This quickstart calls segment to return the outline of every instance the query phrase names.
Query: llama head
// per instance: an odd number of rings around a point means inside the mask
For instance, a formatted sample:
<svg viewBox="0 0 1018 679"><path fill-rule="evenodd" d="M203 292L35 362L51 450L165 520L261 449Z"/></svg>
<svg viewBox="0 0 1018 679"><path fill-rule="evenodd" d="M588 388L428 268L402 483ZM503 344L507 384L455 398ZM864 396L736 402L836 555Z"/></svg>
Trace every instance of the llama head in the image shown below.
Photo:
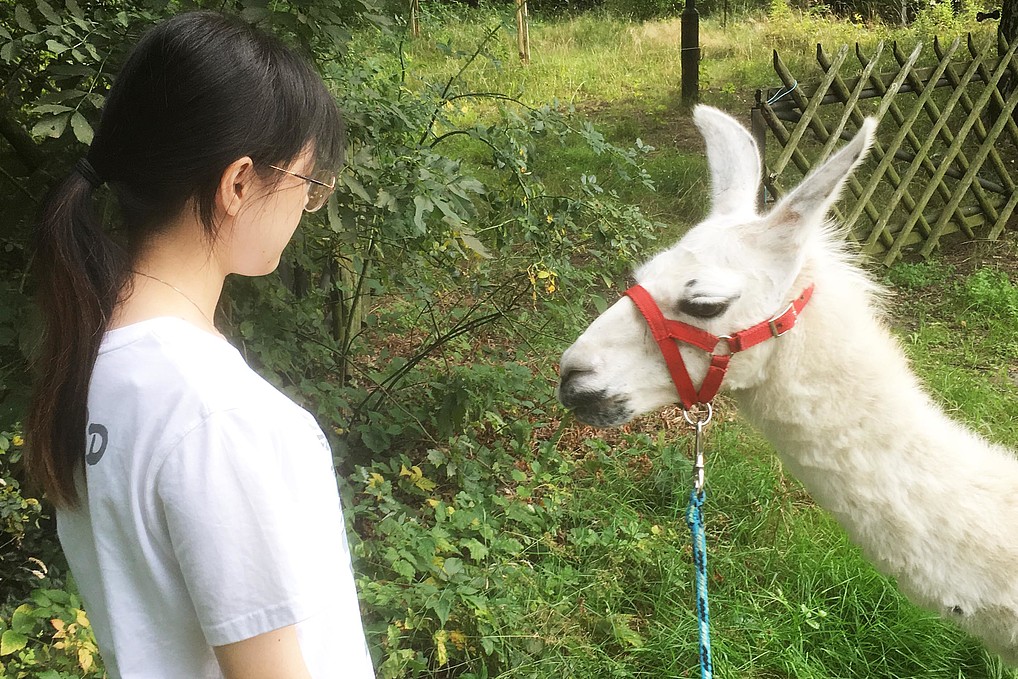
<svg viewBox="0 0 1018 679"><path fill-rule="evenodd" d="M853 140L808 176L765 216L756 212L756 196L760 178L760 156L753 138L740 123L717 109L699 105L694 112L694 121L705 139L712 186L710 216L687 232L675 245L652 258L635 272L635 280L652 296L665 317L700 328L716 336L730 335L773 317L803 291L795 287L812 244L826 237L826 215L853 168L863 157L871 141L876 122L868 118ZM580 420L596 426L616 426L636 416L679 401L664 359L643 318L631 300L625 296L599 316L561 357L558 397ZM775 343L771 340L733 356L722 388L746 390L766 378L766 368ZM694 347L680 344L680 351L694 385L699 386L707 371L710 355Z"/></svg>

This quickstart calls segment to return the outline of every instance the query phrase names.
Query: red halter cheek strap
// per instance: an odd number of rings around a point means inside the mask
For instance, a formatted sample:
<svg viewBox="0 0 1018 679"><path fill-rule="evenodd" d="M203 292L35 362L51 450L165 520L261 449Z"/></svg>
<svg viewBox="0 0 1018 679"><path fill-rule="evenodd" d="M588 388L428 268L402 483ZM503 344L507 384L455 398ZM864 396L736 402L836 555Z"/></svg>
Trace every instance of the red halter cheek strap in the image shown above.
<svg viewBox="0 0 1018 679"><path fill-rule="evenodd" d="M703 330L681 322L666 319L651 296L642 286L636 285L625 292L644 317L662 353L684 409L688 411L696 404L709 403L716 396L727 370L731 355L761 343L773 337L779 337L789 331L795 324L798 316L811 298L814 288L812 284L782 312L768 320L728 336L717 337ZM698 391L694 386L686 368L678 347L678 342L689 344L711 354L707 373ZM727 345L728 353L720 354L714 352L722 342Z"/></svg>

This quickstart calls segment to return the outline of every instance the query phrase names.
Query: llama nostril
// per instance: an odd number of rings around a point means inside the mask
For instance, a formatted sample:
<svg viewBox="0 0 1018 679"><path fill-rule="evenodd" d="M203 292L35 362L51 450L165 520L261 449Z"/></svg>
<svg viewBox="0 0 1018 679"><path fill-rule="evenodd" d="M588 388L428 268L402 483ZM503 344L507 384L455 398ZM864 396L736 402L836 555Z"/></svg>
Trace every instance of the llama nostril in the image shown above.
<svg viewBox="0 0 1018 679"><path fill-rule="evenodd" d="M591 372L589 370L578 368L561 368L559 383L561 387L565 387L569 381L580 375Z"/></svg>

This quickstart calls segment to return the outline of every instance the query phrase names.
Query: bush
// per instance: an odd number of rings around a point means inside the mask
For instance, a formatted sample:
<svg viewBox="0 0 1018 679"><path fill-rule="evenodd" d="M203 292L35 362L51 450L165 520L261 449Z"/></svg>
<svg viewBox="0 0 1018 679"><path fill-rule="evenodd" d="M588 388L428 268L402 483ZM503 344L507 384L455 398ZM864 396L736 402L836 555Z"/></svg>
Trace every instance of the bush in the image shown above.
<svg viewBox="0 0 1018 679"><path fill-rule="evenodd" d="M474 354L496 338L488 331L497 324L520 337L544 332L538 310L565 324L580 315L561 295L629 267L657 227L616 195L613 186L651 182L639 162L651 147L617 148L568 107L555 102L535 106L468 83L472 64L498 62L489 45L501 26L466 52L443 46L456 76L438 83L423 82L399 63L401 35L383 32L368 50L347 42L327 3L276 3L271 13L256 2L238 4L247 17L263 21L319 55L349 50L344 59L325 59L348 124L349 155L329 207L306 221L277 276L230 282L222 304L228 332L262 374L314 410L335 443L366 619L382 677L458 669L463 676L515 666L528 644L502 630L525 628L529 609L514 600L514 583L531 577L527 550L542 550L542 536L565 500L555 489L563 462L553 446L538 444L534 433L552 389L505 353L492 350L490 365ZM19 200L2 199L20 223L0 278L15 301L10 319L0 312L0 353L9 349L23 371L21 329L29 306L24 286L25 242L34 207L24 200L69 165L87 142L109 73L137 32L177 6L143 2L97 7L93 15L67 0L64 15L44 3L17 6L17 16L0 30L0 66L13 83L27 70L7 118L38 133L32 141L46 161L36 169L4 147L3 163ZM12 464L19 448L0 449L0 527L17 538L0 563L8 601L0 610L4 642L0 655L10 676L30 676L45 666L49 677L102 675L86 619L57 556L56 539L38 502L24 497ZM550 188L535 168L551 165L567 143L604 159L596 176L582 169ZM5 398L24 397L26 380L7 379Z"/></svg>
<svg viewBox="0 0 1018 679"><path fill-rule="evenodd" d="M45 580L52 569L57 576L65 570L52 527L40 501L23 489L20 468L20 459L24 444L21 434L0 432L0 581L4 585L0 599L0 608L13 605L26 599L32 590Z"/></svg>
<svg viewBox="0 0 1018 679"><path fill-rule="evenodd" d="M47 679L99 678L103 676L94 637L77 595L65 589L66 566L60 553L53 527L39 500L24 492L20 477L19 464L24 442L19 433L0 432L0 582L4 586L0 601L0 676L13 678L32 677Z"/></svg>

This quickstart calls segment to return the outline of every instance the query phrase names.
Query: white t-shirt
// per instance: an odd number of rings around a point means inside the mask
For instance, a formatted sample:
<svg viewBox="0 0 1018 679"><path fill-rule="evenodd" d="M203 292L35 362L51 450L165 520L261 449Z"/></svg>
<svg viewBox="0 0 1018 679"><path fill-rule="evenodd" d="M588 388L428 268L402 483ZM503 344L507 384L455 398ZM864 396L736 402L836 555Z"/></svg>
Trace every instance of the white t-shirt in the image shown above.
<svg viewBox="0 0 1018 679"><path fill-rule="evenodd" d="M112 330L104 337L90 386L85 485L79 509L58 511L58 535L80 590L111 679L201 679L222 677L212 647L242 640L295 623L303 657L315 679L374 678L365 641L331 455L326 440L313 417L253 372L232 345L179 319L159 318Z"/></svg>

